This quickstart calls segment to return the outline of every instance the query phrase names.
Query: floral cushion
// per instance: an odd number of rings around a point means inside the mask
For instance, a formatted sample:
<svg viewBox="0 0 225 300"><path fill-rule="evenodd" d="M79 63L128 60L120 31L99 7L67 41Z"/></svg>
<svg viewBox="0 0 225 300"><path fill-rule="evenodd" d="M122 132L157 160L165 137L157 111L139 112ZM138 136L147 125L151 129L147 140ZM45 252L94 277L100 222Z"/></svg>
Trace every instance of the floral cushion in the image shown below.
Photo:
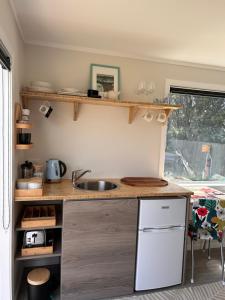
<svg viewBox="0 0 225 300"><path fill-rule="evenodd" d="M192 223L189 227L189 235L194 239L200 238L201 239L210 239L217 240L221 241L223 232L225 228L225 201L223 200L199 199L194 201L192 211Z"/></svg>

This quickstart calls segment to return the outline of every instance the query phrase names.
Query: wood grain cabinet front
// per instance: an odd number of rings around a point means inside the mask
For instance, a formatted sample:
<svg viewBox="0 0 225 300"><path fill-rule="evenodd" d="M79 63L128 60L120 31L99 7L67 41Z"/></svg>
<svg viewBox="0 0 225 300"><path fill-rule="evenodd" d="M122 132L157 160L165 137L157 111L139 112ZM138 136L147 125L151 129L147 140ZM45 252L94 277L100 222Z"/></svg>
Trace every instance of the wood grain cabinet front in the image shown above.
<svg viewBox="0 0 225 300"><path fill-rule="evenodd" d="M114 199L111 200L64 201L64 213L62 267L61 268L62 300L92 300L125 295L132 294L134 290L135 258L136 252L137 219L138 213L138 199Z"/></svg>

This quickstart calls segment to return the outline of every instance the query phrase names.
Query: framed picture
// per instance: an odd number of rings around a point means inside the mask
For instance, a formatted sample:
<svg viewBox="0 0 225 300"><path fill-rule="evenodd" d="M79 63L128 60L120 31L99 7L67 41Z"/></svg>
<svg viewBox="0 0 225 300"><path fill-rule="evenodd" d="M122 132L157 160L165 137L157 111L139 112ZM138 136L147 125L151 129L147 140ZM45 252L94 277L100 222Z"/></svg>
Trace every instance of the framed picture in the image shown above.
<svg viewBox="0 0 225 300"><path fill-rule="evenodd" d="M117 99L119 98L120 88L120 68L118 67L103 65L91 64L91 68L90 73L91 77L90 83L91 81L91 89L97 90L99 91L99 95L103 97L104 98Z"/></svg>

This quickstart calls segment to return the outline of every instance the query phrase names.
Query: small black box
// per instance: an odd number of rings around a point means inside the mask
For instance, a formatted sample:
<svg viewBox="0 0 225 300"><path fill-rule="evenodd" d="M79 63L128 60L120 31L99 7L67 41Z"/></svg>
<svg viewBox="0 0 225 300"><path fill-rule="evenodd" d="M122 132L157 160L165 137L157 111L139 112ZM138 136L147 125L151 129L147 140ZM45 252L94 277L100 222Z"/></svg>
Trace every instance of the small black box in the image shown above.
<svg viewBox="0 0 225 300"><path fill-rule="evenodd" d="M97 94L99 93L98 90L88 89L88 97L99 98L100 98L102 97Z"/></svg>

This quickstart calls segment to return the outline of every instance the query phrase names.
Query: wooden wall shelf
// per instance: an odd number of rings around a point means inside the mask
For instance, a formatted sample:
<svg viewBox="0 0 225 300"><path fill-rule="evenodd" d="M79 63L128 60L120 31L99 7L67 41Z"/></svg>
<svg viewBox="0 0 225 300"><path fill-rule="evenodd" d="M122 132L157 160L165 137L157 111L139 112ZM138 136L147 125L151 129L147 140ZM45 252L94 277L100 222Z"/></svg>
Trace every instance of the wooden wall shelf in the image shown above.
<svg viewBox="0 0 225 300"><path fill-rule="evenodd" d="M61 256L61 241L57 241L53 251L53 253L45 254L36 255L24 256L21 255L21 250L18 250L16 254L15 258L17 261L20 260L24 260L39 259L51 257Z"/></svg>
<svg viewBox="0 0 225 300"><path fill-rule="evenodd" d="M32 128L32 124L30 123L20 123L20 122L22 118L22 105L19 103L15 103L15 126L15 138L14 136L15 142L15 146L16 150L28 150L32 148L33 144L17 144L18 141L17 136L18 134L23 132L23 130L31 129Z"/></svg>
<svg viewBox="0 0 225 300"><path fill-rule="evenodd" d="M56 225L54 226L38 226L30 228L29 229L30 230L39 230L43 229L41 230L46 229L59 229L57 228L61 229L63 227L62 225L62 221L63 220L59 219L56 221ZM23 231L28 230L28 229L22 228L20 224L17 224L16 229L16 231Z"/></svg>
<svg viewBox="0 0 225 300"><path fill-rule="evenodd" d="M25 90L21 92L21 95L24 107L27 107L29 100L48 101L58 102L73 103L74 105L74 118L75 122L78 118L79 112L79 106L82 104L87 104L98 105L118 107L127 108L128 110L128 123L131 124L135 118L136 115L139 109L144 109L154 111L164 111L168 118L171 111L176 110L182 108L182 106L178 105L161 104L153 103L142 102L126 101L116 100L104 99L84 97L68 95L62 95L55 93L34 92Z"/></svg>
<svg viewBox="0 0 225 300"><path fill-rule="evenodd" d="M16 149L19 150L28 150L32 148L33 144L16 144Z"/></svg>
<svg viewBox="0 0 225 300"><path fill-rule="evenodd" d="M32 124L28 123L16 123L16 128L19 129L31 129L32 128Z"/></svg>

